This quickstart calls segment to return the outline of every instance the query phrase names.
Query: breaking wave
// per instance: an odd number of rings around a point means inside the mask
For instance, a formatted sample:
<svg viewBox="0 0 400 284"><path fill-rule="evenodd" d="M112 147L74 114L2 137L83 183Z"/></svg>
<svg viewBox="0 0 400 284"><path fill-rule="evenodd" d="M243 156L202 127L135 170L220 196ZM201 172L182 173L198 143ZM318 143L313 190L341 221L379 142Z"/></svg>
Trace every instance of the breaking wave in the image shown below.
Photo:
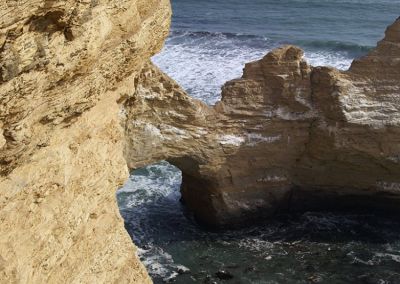
<svg viewBox="0 0 400 284"><path fill-rule="evenodd" d="M221 88L225 82L240 77L245 63L257 60L261 58L273 49L287 43L270 40L269 38L255 35L198 31L193 32L176 30L171 33L162 52L154 57L153 61L165 72L177 81L190 95L213 106L220 98ZM314 66L332 66L343 70L348 68L354 58L368 52L369 47L337 42L293 42L305 49L305 58Z"/></svg>

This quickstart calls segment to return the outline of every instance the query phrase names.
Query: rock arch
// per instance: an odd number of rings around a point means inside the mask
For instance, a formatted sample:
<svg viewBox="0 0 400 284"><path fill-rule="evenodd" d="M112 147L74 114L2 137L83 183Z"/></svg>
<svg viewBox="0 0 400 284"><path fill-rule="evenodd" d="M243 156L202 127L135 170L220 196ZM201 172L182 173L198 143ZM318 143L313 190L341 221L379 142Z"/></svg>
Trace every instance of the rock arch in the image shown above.
<svg viewBox="0 0 400 284"><path fill-rule="evenodd" d="M330 68L312 68L302 58L302 52L296 47L285 47L274 51L261 60L246 65L243 78L226 83L223 89L223 100L214 109L190 98L174 82L150 64L150 57L160 50L169 30L171 10L168 0L61 1L27 0L25 1L0 1L0 53L2 60L0 80L0 279L7 283L58 283L62 282L97 283L151 283L150 279L134 253L135 248L123 227L114 193L128 175L126 162L131 169L165 158L178 164L185 173L184 197L200 219L214 225L238 223L260 215L267 216L295 205L308 206L310 202L324 207L329 196L358 201L365 198L373 205L398 209L400 193L400 106L399 102L400 60L400 18L387 30L386 37L368 56L355 61L349 71L343 72ZM33 29L29 24L44 17ZM39 28L49 21L53 28Z"/></svg>
<svg viewBox="0 0 400 284"><path fill-rule="evenodd" d="M274 50L258 61L247 64L241 78L226 83L222 91L222 101L212 108L189 97L176 83L150 64L145 67L139 77L135 95L124 103L126 138L126 158L131 168L155 160L170 160L182 170L184 177L182 189L183 198L201 221L211 225L224 226L273 215L278 212L291 210L350 207L355 207L353 200L357 200L359 207L377 207L397 210L400 206L400 106L398 102L400 89L400 18L386 32L386 38L379 43L377 48L361 59L355 60L350 69L344 72L331 68L310 66L303 58L303 51L296 47L288 46Z"/></svg>

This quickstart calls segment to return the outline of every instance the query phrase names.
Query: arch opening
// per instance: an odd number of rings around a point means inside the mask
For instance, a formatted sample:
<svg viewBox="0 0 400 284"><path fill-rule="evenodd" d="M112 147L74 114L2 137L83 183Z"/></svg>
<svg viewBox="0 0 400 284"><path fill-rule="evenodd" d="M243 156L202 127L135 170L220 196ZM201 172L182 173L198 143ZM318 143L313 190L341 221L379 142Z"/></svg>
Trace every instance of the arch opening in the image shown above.
<svg viewBox="0 0 400 284"><path fill-rule="evenodd" d="M126 229L133 241L139 249L138 252L139 256L155 283L164 283L175 277L175 271L187 271L186 267L176 264L170 254L165 247L169 245L173 246L184 241L186 235L177 235L176 231L183 232L182 227L195 229L196 225L190 214L181 201L181 195L180 190L182 182L182 171L177 167L166 161L161 161L131 171L130 176L125 184L117 193L117 200L121 215L124 220ZM177 249L172 248L173 251Z"/></svg>
<svg viewBox="0 0 400 284"><path fill-rule="evenodd" d="M270 279L282 281L275 272L275 263L281 263L282 270L295 268L293 274L285 273L285 280L292 281L299 272L310 278L316 271L325 278L332 276L329 271L334 267L344 271L354 268L354 262L361 265L356 274L361 277L371 270L377 275L395 278L396 262L385 252L388 244L398 246L399 221L372 214L327 213L315 212L278 216L264 224L234 230L210 231L198 225L191 212L180 202L182 181L185 177L185 163L191 162L186 158L158 162L132 171L129 179L117 194L118 204L125 223L125 227L134 242L139 248L138 252L142 262L146 267L154 283L219 283L219 277L225 276L243 280L243 283L252 283L260 279ZM385 265L375 265L363 270L362 261L370 258L381 262ZM350 275L338 273L333 280L353 279ZM354 245L350 248L344 247L342 243L351 241ZM324 261L329 256L333 261L329 266ZM306 272L302 271L305 266L313 268Z"/></svg>

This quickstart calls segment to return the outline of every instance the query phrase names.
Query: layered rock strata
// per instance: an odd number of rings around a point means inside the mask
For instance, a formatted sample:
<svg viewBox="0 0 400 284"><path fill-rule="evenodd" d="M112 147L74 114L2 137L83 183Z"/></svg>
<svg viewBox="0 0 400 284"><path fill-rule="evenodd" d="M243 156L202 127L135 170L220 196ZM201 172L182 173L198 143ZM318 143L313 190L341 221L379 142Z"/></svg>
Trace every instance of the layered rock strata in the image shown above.
<svg viewBox="0 0 400 284"><path fill-rule="evenodd" d="M115 198L115 192L128 178L128 170L123 155L123 129L120 123L120 111L119 100L134 93L135 79L151 56L160 50L169 30L171 10L169 0L57 1L38 0L12 1L0 1L0 229L0 283L151 283L150 278L135 254L135 248L123 225Z"/></svg>
<svg viewBox="0 0 400 284"><path fill-rule="evenodd" d="M0 34L0 283L150 283L150 279L135 255L135 248L123 227L115 198L115 191L126 180L129 168L133 169L166 159L183 171L182 195L185 202L202 222L213 225L228 225L290 209L319 208L332 204L336 207L345 203L355 207L362 200L369 205L399 208L400 182L399 80L400 76L400 19L387 30L385 39L369 55L354 62L350 70L343 72L330 68L315 68L307 64L300 49L290 46L275 50L259 61L247 64L242 78L227 83L223 88L222 101L212 108L187 96L181 88L152 64L149 58L159 50L168 32L170 17L170 4L165 0L61 1L5 1L1 3Z"/></svg>
<svg viewBox="0 0 400 284"><path fill-rule="evenodd" d="M222 100L212 109L194 100L188 98L180 88L151 66L140 77L135 98L126 105L127 114L126 133L128 137L125 154L131 169L161 160L168 160L183 171L182 195L184 200L200 221L212 225L222 226L235 224L289 210L306 209L367 208L400 209L400 19L387 29L385 39L378 43L378 47L362 58L354 61L350 69L345 72L326 67L311 67L303 58L303 53L298 47L286 46L273 51L260 60L246 65L242 78L226 83L222 91Z"/></svg>

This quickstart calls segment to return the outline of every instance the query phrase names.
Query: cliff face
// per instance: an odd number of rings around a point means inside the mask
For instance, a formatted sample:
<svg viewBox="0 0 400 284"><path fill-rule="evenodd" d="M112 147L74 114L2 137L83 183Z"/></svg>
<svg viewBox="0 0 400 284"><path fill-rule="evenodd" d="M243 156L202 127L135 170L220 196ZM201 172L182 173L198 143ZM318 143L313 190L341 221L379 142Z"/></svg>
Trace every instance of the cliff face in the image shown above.
<svg viewBox="0 0 400 284"><path fill-rule="evenodd" d="M367 204L386 209L398 209L400 193L400 49L400 18L387 29L385 38L379 42L377 47L366 56L360 59L355 60L348 71L342 72L327 68L315 68L311 78L313 89L314 106L319 112L318 118L313 125L311 138L307 150L307 154L300 161L296 175L296 183L300 185L307 195L320 195L321 191L334 195L335 202L340 198L345 205L355 207L364 200Z"/></svg>
<svg viewBox="0 0 400 284"><path fill-rule="evenodd" d="M116 190L128 178L128 170L123 155L123 129L120 123L121 110L118 101L123 97L134 94L135 78L142 68L161 47L168 33L170 21L170 5L168 0L61 1L30 0L26 1L1 1L0 6L0 261L0 283L148 283L150 279L134 253L135 249L124 227L118 211L115 195Z"/></svg>
<svg viewBox="0 0 400 284"><path fill-rule="evenodd" d="M231 225L289 210L368 207L399 210L400 202L400 122L399 118L400 68L400 18L386 31L386 36L370 54L355 61L349 70L344 72L331 68L309 66L303 59L303 52L298 48L291 46L276 49L260 60L246 65L242 78L226 83L222 92L222 101L212 109L185 96L183 91L166 77L159 77L159 72L152 67L140 76L135 99L124 105L127 111L126 126L127 143L125 154L131 168L166 159L180 168L183 173L182 198L201 221L213 225ZM164 82L155 88L154 81Z"/></svg>
<svg viewBox="0 0 400 284"><path fill-rule="evenodd" d="M160 49L168 31L170 19L170 6L167 0L28 1L5 1L1 2L0 34L0 283L149 283L150 279L134 253L135 248L124 229L115 198L115 191L127 178L129 168L136 168L161 160L168 160L183 171L183 199L201 221L214 225L228 225L290 209L305 209L344 205L354 206L363 201L366 205L399 208L400 186L400 119L399 115L400 49L400 19L387 30L385 39L367 56L354 62L349 71L343 72L330 68L315 68L307 64L300 49L290 46L275 50L259 61L247 64L242 78L227 83L223 89L223 99L216 107L211 108L187 96L177 84L152 65L149 58Z"/></svg>
<svg viewBox="0 0 400 284"><path fill-rule="evenodd" d="M229 155L225 168L230 171L231 183L224 181L218 200L228 217L218 219L223 224L253 216L263 216L284 210L370 207L399 210L400 202L400 122L399 118L400 78L400 18L386 30L386 36L369 55L354 61L349 71L341 72L332 68L310 67L302 58L302 52L296 47L287 47L275 50L259 61L247 64L242 78L228 83L224 86L222 102L217 106L217 111L230 118L228 123L236 126L243 141L233 155Z"/></svg>
<svg viewBox="0 0 400 284"><path fill-rule="evenodd" d="M234 155L229 156L225 166L233 175L231 185L224 183L219 199L220 204L225 207L229 217L221 219L223 224L232 220L246 218L254 214L263 216L283 210L310 209L373 207L398 210L400 193L400 122L399 118L400 78L400 18L386 30L386 36L370 54L354 62L349 71L343 72L330 68L308 66L302 58L302 51L294 47L286 47L274 51L259 61L246 65L242 79L227 83L224 88L222 101L216 110L230 118L229 123L234 125L241 121L239 136L243 141Z"/></svg>

